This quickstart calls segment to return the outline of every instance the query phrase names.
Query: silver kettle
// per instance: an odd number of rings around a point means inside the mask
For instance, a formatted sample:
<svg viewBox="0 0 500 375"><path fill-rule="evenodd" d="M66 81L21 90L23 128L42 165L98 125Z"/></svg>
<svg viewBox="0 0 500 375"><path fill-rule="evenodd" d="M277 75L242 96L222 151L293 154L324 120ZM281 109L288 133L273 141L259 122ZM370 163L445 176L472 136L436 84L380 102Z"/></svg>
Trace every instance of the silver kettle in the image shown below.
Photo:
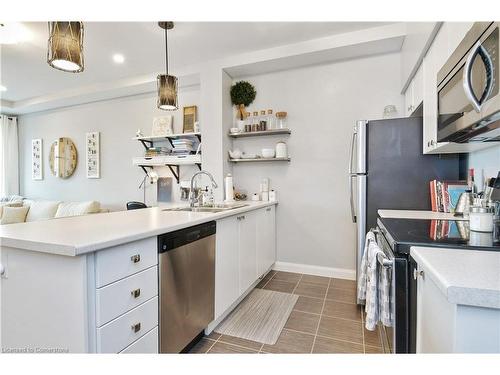
<svg viewBox="0 0 500 375"><path fill-rule="evenodd" d="M454 214L456 216L460 216L469 217L470 207L473 206L474 198L477 196L469 190L468 190L463 193L460 196L455 209Z"/></svg>

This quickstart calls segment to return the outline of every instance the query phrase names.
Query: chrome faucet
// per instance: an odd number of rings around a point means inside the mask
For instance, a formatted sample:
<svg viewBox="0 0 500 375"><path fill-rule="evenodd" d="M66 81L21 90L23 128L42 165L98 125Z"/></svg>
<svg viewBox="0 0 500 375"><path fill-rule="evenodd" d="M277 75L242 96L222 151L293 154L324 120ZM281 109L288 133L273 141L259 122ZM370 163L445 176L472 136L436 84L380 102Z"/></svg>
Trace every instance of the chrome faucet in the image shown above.
<svg viewBox="0 0 500 375"><path fill-rule="evenodd" d="M217 188L218 186L212 174L207 171L202 170L198 172L197 172L193 175L191 179L190 190L190 207L194 207L197 199L199 203L199 198L195 197L194 190L194 179L199 175L204 174L208 176L211 180L211 181L213 188Z"/></svg>

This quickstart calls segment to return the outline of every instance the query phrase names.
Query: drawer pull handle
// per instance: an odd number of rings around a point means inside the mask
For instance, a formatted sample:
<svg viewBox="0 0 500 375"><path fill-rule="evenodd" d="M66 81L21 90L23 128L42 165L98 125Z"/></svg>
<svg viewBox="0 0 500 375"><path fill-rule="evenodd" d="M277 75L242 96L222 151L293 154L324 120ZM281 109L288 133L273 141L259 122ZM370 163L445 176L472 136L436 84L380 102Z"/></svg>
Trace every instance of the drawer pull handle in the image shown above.
<svg viewBox="0 0 500 375"><path fill-rule="evenodd" d="M140 262L141 256L140 258L140 254L135 254L137 255L133 255L131 258L131 260L133 263L137 263Z"/></svg>
<svg viewBox="0 0 500 375"><path fill-rule="evenodd" d="M131 294L134 298L138 298L140 296L141 292L140 288L136 289L132 291L131 290Z"/></svg>
<svg viewBox="0 0 500 375"><path fill-rule="evenodd" d="M271 208L267 208L266 211L269 212L271 211Z"/></svg>
<svg viewBox="0 0 500 375"><path fill-rule="evenodd" d="M141 323L137 323L133 325L132 324L131 329L135 332L133 333L138 333L136 332L140 331L141 327Z"/></svg>

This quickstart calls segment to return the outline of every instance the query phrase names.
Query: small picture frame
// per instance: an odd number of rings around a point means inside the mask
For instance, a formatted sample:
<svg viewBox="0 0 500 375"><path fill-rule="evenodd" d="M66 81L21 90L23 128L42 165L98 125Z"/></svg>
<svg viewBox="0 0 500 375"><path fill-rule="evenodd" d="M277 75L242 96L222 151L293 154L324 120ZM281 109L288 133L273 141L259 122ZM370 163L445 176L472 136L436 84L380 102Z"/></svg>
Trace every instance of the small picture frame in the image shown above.
<svg viewBox="0 0 500 375"><path fill-rule="evenodd" d="M168 115L166 116L162 116L154 117L153 119L153 123L151 133L152 136L161 136L172 135L173 133L173 117L172 115Z"/></svg>
<svg viewBox="0 0 500 375"><path fill-rule="evenodd" d="M100 132L90 132L86 134L86 177L89 179L96 179L100 178Z"/></svg>
<svg viewBox="0 0 500 375"><path fill-rule="evenodd" d="M191 133L195 132L195 123L197 120L197 106L185 106L187 107L183 107L183 133Z"/></svg>
<svg viewBox="0 0 500 375"><path fill-rule="evenodd" d="M43 148L42 139L32 139L32 180L43 180Z"/></svg>

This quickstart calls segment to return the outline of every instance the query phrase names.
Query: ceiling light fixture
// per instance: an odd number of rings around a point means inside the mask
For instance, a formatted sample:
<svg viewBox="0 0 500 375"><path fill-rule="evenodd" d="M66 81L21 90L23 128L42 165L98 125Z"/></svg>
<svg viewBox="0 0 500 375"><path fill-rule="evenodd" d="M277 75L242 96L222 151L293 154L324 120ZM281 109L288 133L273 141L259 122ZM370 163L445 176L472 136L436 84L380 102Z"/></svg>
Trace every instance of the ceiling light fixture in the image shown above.
<svg viewBox="0 0 500 375"><path fill-rule="evenodd" d="M116 53L118 54L114 54L112 58L115 63L120 64L124 63L125 59L123 55Z"/></svg>
<svg viewBox="0 0 500 375"><path fill-rule="evenodd" d="M47 59L49 65L59 70L76 73L84 71L83 45L84 29L83 22L65 22L57 21L55 22L49 22L49 33Z"/></svg>
<svg viewBox="0 0 500 375"><path fill-rule="evenodd" d="M157 77L157 108L164 110L178 110L177 97L178 80L176 76L169 75L168 68L168 30L173 29L175 23L171 22L162 21L164 22L159 22L159 26L165 30L165 56L166 74L159 74Z"/></svg>

